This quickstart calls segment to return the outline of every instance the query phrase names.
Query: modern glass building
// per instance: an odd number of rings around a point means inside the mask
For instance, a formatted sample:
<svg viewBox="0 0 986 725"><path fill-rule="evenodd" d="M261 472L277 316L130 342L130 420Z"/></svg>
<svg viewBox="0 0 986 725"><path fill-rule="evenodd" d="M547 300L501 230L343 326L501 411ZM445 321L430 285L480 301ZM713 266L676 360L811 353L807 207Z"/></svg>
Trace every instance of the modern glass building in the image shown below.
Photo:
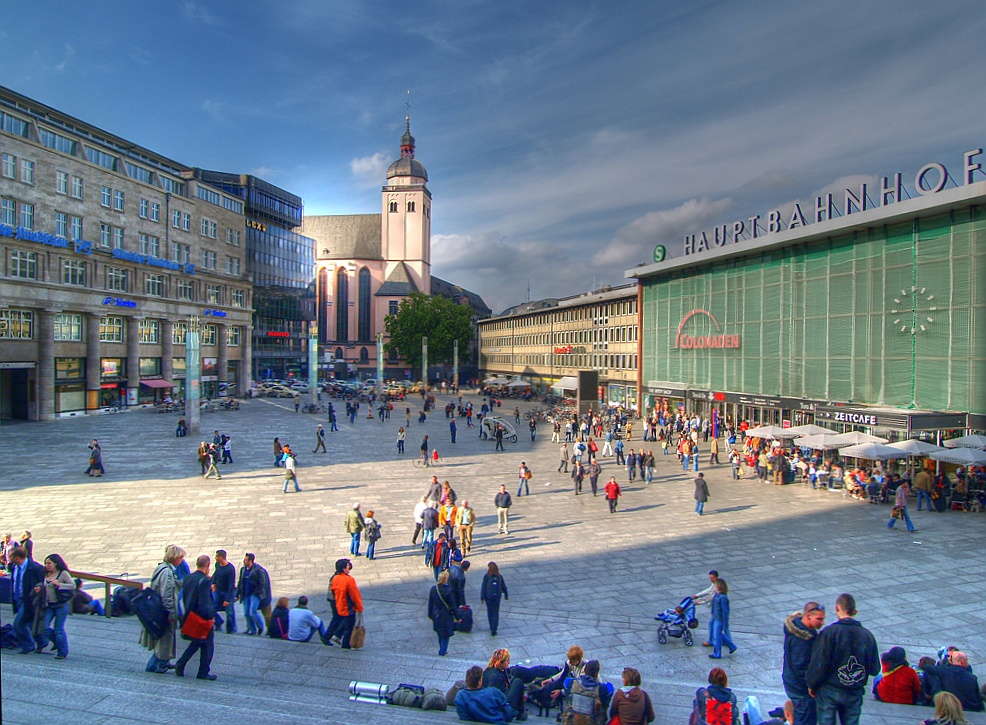
<svg viewBox="0 0 986 725"><path fill-rule="evenodd" d="M775 425L828 420L838 425L862 425L895 437L915 431L986 427L986 190L975 151L966 153L958 187L943 189L948 173L938 163L921 170L910 195L898 176L883 179L882 188L849 190L838 213L830 195L816 200L809 215L799 205L788 214L770 213L771 230L754 229L747 220L684 238L676 256L670 259L664 246L655 249L655 263L626 272L641 281L641 388L643 409L680 407L702 414Z"/></svg>
<svg viewBox="0 0 986 725"><path fill-rule="evenodd" d="M244 200L246 268L254 283L253 352L253 379L307 379L309 325L315 318L314 240L295 231L302 224L303 203L301 198L252 175L240 175L196 169L195 176Z"/></svg>

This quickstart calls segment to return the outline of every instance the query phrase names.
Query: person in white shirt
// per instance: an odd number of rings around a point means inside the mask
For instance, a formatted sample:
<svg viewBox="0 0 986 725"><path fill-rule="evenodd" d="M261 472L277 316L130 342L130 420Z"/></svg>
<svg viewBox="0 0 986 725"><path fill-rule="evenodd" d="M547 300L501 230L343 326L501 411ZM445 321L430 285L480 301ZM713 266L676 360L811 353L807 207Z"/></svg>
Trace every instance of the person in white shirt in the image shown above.
<svg viewBox="0 0 986 725"><path fill-rule="evenodd" d="M324 622L307 608L308 602L308 597L303 595L298 598L298 605L289 611L288 618L289 624L288 639L293 641L308 642L317 631L325 642L326 626Z"/></svg>
<svg viewBox="0 0 986 725"><path fill-rule="evenodd" d="M694 595L693 600L696 605L710 603L717 592L716 583L719 577L717 570L712 570L708 573L710 584L707 588ZM708 638L702 645L708 647L712 646L712 620L710 616Z"/></svg>

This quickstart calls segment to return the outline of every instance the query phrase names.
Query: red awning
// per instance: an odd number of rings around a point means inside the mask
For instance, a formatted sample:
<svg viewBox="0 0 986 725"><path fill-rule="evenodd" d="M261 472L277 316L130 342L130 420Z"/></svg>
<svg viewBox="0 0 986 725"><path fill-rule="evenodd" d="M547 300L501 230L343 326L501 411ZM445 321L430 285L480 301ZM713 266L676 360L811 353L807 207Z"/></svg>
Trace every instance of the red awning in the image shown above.
<svg viewBox="0 0 986 725"><path fill-rule="evenodd" d="M174 388L173 383L162 379L153 379L143 380L143 378L140 382L141 385L151 388Z"/></svg>

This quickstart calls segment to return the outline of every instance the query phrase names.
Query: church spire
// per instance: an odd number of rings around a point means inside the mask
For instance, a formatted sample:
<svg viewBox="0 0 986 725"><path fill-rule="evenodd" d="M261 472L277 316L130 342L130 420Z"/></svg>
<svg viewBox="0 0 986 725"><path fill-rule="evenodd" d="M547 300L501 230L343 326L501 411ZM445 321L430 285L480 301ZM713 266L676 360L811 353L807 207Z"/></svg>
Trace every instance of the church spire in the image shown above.
<svg viewBox="0 0 986 725"><path fill-rule="evenodd" d="M405 132L401 139L401 158L414 158L415 140L410 131L410 89L407 93L405 125Z"/></svg>

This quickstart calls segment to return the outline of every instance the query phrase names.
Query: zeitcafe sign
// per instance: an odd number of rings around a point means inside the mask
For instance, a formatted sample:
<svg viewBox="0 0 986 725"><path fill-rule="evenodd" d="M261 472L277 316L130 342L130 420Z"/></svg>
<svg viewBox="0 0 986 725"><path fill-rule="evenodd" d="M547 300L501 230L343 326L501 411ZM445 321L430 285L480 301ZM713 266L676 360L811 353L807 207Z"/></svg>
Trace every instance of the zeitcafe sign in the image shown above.
<svg viewBox="0 0 986 725"><path fill-rule="evenodd" d="M960 185L973 184L976 172L982 171L982 164L976 159L984 153L981 147L964 152L962 157L961 174L952 178L944 165L936 161L925 165L916 173L911 186L906 185L900 172L884 177L879 185L861 184L858 189L845 189L840 205L830 193L815 197L813 204L795 203L789 217L776 209L768 211L765 216L759 214L716 227L709 233L705 231L684 235L683 255L688 257L732 244L752 240L791 229L795 229L830 220L840 215L844 217L878 207L885 207L915 197L914 192L921 196L932 196L943 190L949 178L962 179ZM664 260L663 249L660 260L655 256L656 263Z"/></svg>

